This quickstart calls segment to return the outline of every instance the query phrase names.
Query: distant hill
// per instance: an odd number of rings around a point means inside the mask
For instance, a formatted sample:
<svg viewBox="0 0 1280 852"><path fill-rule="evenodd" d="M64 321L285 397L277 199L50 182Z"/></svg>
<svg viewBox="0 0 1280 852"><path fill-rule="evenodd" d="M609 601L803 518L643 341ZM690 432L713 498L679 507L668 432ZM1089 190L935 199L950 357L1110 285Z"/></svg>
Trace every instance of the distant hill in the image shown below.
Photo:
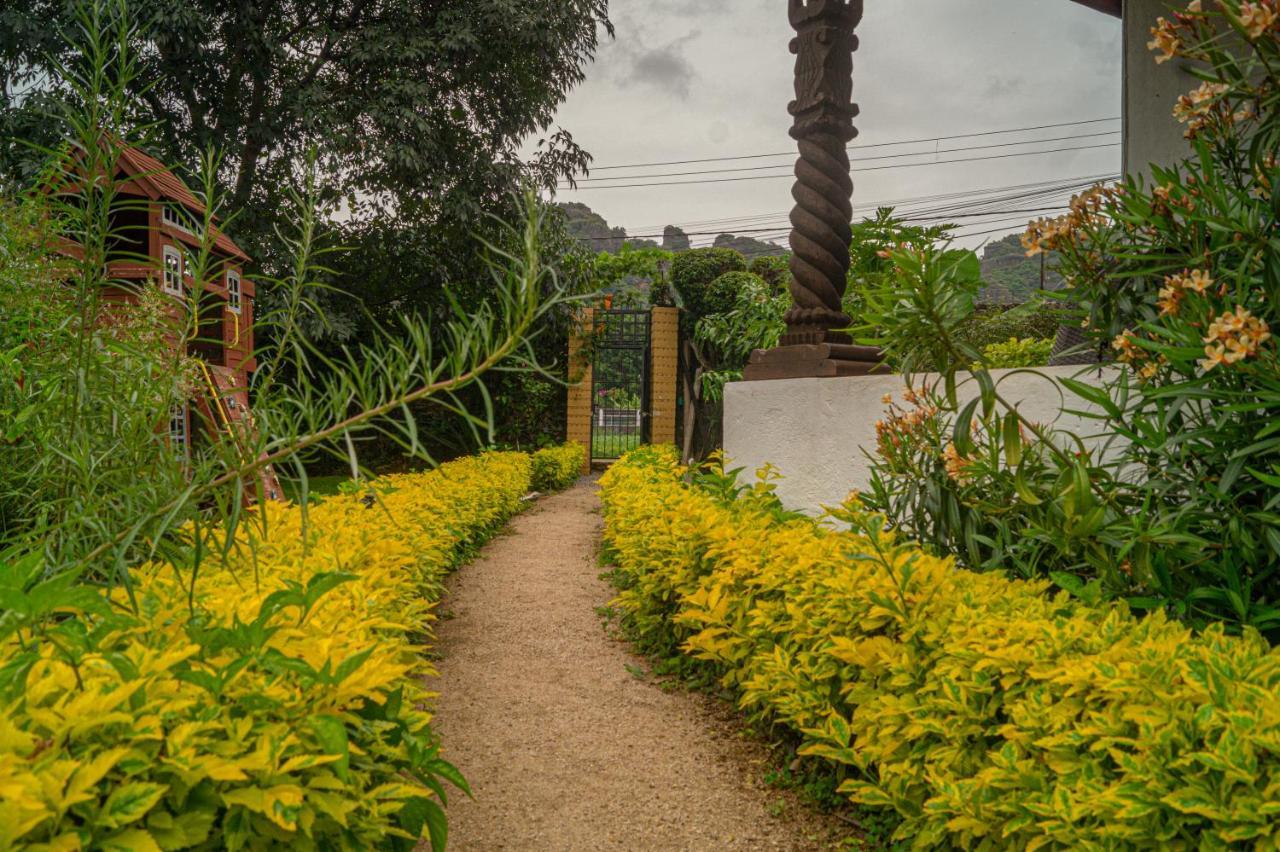
<svg viewBox="0 0 1280 852"><path fill-rule="evenodd" d="M668 251L676 252L689 250L692 246L689 238L682 228L673 225L669 225L664 228L664 234L662 244L662 248Z"/></svg>
<svg viewBox="0 0 1280 852"><path fill-rule="evenodd" d="M744 255L748 261L764 256L775 257L788 254L788 250L783 246L745 236L739 236L728 233L717 235L714 243L714 247L734 249Z"/></svg>
<svg viewBox="0 0 1280 852"><path fill-rule="evenodd" d="M620 251L624 242L629 242L636 247L657 247L657 243L651 240L628 238L625 228L619 227L611 227L605 219L585 204L570 202L556 205L565 213L568 233L590 251L615 253Z"/></svg>
<svg viewBox="0 0 1280 852"><path fill-rule="evenodd" d="M1028 301L1041 286L1041 260L1040 256L1028 257L1020 241L1021 234L1012 234L986 245L981 259L983 280L985 285L979 296L979 302L985 304L1018 304ZM1044 285L1046 290L1056 290L1062 286L1063 279L1056 271L1058 259L1056 253L1050 253L1044 260L1045 280Z"/></svg>
<svg viewBox="0 0 1280 852"><path fill-rule="evenodd" d="M610 226L606 219L583 203L571 202L557 204L565 214L568 233L590 251L616 253L620 251L624 242L628 242L634 247L660 247L657 242L647 239L635 239L628 236L625 228ZM724 232L715 238L714 245L733 249L743 254L749 261L762 256L785 256L788 252L785 246ZM669 225L664 228L661 248L671 251L684 251L692 247L689 238L679 226Z"/></svg>

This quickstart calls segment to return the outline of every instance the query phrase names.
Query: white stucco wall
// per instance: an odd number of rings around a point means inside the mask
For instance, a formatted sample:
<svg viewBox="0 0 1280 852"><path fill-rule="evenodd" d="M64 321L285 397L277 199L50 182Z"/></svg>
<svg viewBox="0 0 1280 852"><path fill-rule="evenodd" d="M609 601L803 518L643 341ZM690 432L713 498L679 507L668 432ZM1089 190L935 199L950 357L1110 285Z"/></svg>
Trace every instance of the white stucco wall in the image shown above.
<svg viewBox="0 0 1280 852"><path fill-rule="evenodd" d="M1125 0L1123 17L1124 45L1123 120L1124 170L1127 175L1148 174L1151 163L1168 166L1190 155L1192 150L1183 135L1184 127L1173 116L1172 110L1179 96L1195 88L1200 82L1187 70L1187 63L1182 59L1156 64L1156 55L1146 46L1151 39L1150 30L1160 16L1170 17L1170 0Z"/></svg>
<svg viewBox="0 0 1280 852"><path fill-rule="evenodd" d="M899 401L906 386L901 375L739 382L726 387L724 442L729 469L742 467L746 479L766 463L772 463L784 477L778 484L778 495L789 508L816 513L825 505L838 505L852 489L867 489L870 477L870 455L876 451L876 423L885 416L884 395L893 394ZM1099 431L1099 421L1065 411L1089 411L1089 406L1056 383L1055 378L1065 376L1096 384L1100 380L1098 367L1047 367L1035 375L1023 371L993 370L1002 397L1015 402L1028 419L1079 435L1097 446L1108 441ZM961 405L979 394L971 378L960 386ZM916 386L937 380L933 375L916 377Z"/></svg>

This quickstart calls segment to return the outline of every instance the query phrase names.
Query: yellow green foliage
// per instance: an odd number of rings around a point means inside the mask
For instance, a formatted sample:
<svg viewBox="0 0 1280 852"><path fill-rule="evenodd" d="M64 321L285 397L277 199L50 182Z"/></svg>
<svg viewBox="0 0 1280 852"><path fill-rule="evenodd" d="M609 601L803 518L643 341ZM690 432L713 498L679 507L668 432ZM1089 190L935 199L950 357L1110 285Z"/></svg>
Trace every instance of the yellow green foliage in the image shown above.
<svg viewBox="0 0 1280 852"><path fill-rule="evenodd" d="M802 737L802 753L829 761L845 779L840 790L862 805L892 807L904 818L897 836L919 847L1014 848L1274 848L1280 840L1280 654L1253 632L1234 638L1215 628L1198 635L1158 614L1137 619L1123 605L1091 606L1048 591L1048 584L963 571L883 532L883 520L851 503L828 518L860 531L846 532L781 512L752 493L736 496L686 484L673 452L645 447L614 466L602 479L607 543L617 564L621 591L615 604L652 645L660 634L708 664L740 695L743 708Z"/></svg>
<svg viewBox="0 0 1280 852"><path fill-rule="evenodd" d="M565 444L542 449L532 454L532 489L541 492L559 491L574 483L581 476L586 457L586 447L573 441Z"/></svg>
<svg viewBox="0 0 1280 852"><path fill-rule="evenodd" d="M0 645L0 849L46 844L51 849L309 848L410 848L427 833L436 847L444 840L443 781L466 784L436 753L424 677L434 674L423 653L442 576L517 511L530 483L531 459L519 453L495 453L448 463L429 473L385 477L374 483L373 494L336 495L308 509L270 504L225 558L206 553L193 588L190 566L149 565L135 573L136 617L120 592L112 611L90 606L76 618L5 633ZM39 569L28 562L5 567L0 593L14 593L30 585L20 573Z"/></svg>
<svg viewBox="0 0 1280 852"><path fill-rule="evenodd" d="M1007 341L990 344L982 350L983 359L980 365L990 369L1037 367L1048 365L1056 341L1051 339L1010 337Z"/></svg>

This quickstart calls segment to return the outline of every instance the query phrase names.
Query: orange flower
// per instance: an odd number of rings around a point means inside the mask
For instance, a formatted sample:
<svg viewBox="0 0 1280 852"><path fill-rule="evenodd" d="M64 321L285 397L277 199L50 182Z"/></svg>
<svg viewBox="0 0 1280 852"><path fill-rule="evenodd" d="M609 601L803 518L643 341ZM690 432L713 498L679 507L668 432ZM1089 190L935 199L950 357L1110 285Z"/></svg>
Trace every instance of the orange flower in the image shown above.
<svg viewBox="0 0 1280 852"><path fill-rule="evenodd" d="M1221 314L1210 323L1204 338L1206 357L1198 363L1206 372L1220 366L1234 364L1248 357L1256 356L1261 346L1272 337L1269 327L1265 321L1252 315L1250 311L1237 304L1234 312L1228 311Z"/></svg>
<svg viewBox="0 0 1280 852"><path fill-rule="evenodd" d="M1196 270L1187 275L1184 271L1183 286L1200 294L1204 294L1214 284L1214 280L1207 271L1201 270Z"/></svg>
<svg viewBox="0 0 1280 852"><path fill-rule="evenodd" d="M973 462L961 455L952 441L944 450L944 463L947 474L953 481L962 484L969 478L968 469Z"/></svg>
<svg viewBox="0 0 1280 852"><path fill-rule="evenodd" d="M1149 30L1153 38L1147 45L1149 50L1158 51L1162 54L1156 58L1157 64L1161 64L1175 57L1182 48L1182 41L1176 30L1176 24L1163 17L1159 17L1156 25Z"/></svg>
<svg viewBox="0 0 1280 852"><path fill-rule="evenodd" d="M1260 2L1246 2L1241 4L1240 11L1241 22L1249 39L1255 41L1261 38L1267 30L1275 26L1278 18L1277 13L1266 0Z"/></svg>
<svg viewBox="0 0 1280 852"><path fill-rule="evenodd" d="M1145 361L1147 356L1144 350L1136 344L1133 332L1126 330L1119 335L1113 340L1112 347L1119 352L1118 361L1131 364Z"/></svg>
<svg viewBox="0 0 1280 852"><path fill-rule="evenodd" d="M1162 287L1159 292L1158 304L1161 310L1161 316L1176 316L1179 311L1181 302L1185 296L1185 290L1175 284L1176 279L1171 277L1166 280L1166 286Z"/></svg>

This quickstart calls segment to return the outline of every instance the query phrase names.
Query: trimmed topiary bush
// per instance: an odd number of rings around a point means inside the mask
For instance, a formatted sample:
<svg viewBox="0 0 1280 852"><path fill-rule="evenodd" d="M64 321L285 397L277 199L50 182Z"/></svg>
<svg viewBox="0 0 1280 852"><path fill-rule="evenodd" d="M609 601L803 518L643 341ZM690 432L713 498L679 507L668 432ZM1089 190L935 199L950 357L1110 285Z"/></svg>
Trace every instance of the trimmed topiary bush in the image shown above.
<svg viewBox="0 0 1280 852"><path fill-rule="evenodd" d="M790 255L786 256L761 256L752 261L749 271L765 280L777 292L787 290L792 277L790 270Z"/></svg>
<svg viewBox="0 0 1280 852"><path fill-rule="evenodd" d="M746 259L739 253L730 249L718 248L703 248L677 254L672 264L671 278L672 283L686 310L694 320L716 311L715 302L711 297L712 283L728 272L747 272Z"/></svg>
<svg viewBox="0 0 1280 852"><path fill-rule="evenodd" d="M713 281L707 289L706 296L707 315L714 314L723 314L733 310L740 294L753 289L758 290L763 289L767 291L768 283L762 278L752 273L735 271L724 274Z"/></svg>

